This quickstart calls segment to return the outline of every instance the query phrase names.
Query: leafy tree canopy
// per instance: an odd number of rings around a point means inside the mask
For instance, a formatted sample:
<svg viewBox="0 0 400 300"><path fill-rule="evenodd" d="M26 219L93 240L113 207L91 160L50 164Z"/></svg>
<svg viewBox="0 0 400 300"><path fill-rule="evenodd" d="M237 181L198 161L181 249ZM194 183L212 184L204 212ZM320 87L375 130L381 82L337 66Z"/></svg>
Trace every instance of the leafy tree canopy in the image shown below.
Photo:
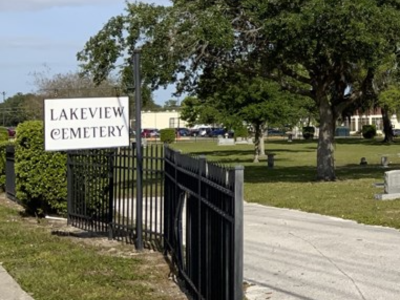
<svg viewBox="0 0 400 300"><path fill-rule="evenodd" d="M174 0L172 6L166 7L128 2L125 14L112 18L99 33L90 39L78 56L84 71L100 82L119 66L119 70L125 81L132 66L131 56L135 48L142 47L143 84L151 89L176 82L178 93L183 91L207 94L207 90L199 88L199 83L204 79L216 78L216 69L239 73L250 78L262 77L274 80L283 88L296 94L310 97L318 107L320 131L317 159L317 178L321 180L335 180L333 146L336 119L347 107L372 92L376 70L388 55L396 52L400 36L400 1L356 0L291 0L273 1L245 0L241 1L223 0Z"/></svg>

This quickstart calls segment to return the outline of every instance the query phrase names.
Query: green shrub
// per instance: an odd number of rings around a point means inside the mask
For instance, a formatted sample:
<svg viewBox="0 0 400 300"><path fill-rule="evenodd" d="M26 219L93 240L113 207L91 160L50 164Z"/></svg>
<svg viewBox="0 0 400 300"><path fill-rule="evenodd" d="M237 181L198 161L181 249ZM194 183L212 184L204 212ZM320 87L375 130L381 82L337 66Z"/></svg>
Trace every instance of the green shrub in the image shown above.
<svg viewBox="0 0 400 300"><path fill-rule="evenodd" d="M315 131L315 128L312 126L305 126L307 127L303 127L302 134L304 139L309 140L309 139L313 139Z"/></svg>
<svg viewBox="0 0 400 300"><path fill-rule="evenodd" d="M7 128L3 127L0 127L0 142L4 141L8 141L9 139L8 131Z"/></svg>
<svg viewBox="0 0 400 300"><path fill-rule="evenodd" d="M248 129L244 126L241 126L234 129L234 137L237 138L239 137L246 138L250 135L249 134Z"/></svg>
<svg viewBox="0 0 400 300"><path fill-rule="evenodd" d="M24 206L27 212L32 214L45 213L57 213L62 215L66 213L67 209L67 204L66 200L67 196L66 163L66 154L59 152L44 152L44 133L43 122L39 121L28 121L18 125L18 135L16 140L15 159L16 184L17 198Z"/></svg>
<svg viewBox="0 0 400 300"><path fill-rule="evenodd" d="M0 141L0 189L3 191L5 191L6 173L6 150L7 146L12 145L14 145L14 143L10 141Z"/></svg>
<svg viewBox="0 0 400 300"><path fill-rule="evenodd" d="M362 133L363 137L367 139L371 139L375 137L376 135L377 134L375 125L363 125L362 129Z"/></svg>
<svg viewBox="0 0 400 300"><path fill-rule="evenodd" d="M170 144L174 142L175 142L175 129L171 128L166 128L168 129L164 129L160 130L160 138L161 142L165 143Z"/></svg>
<svg viewBox="0 0 400 300"><path fill-rule="evenodd" d="M111 186L109 183L109 176L111 159L115 154L114 149L88 149L86 150L80 150L77 157L71 156L73 164L73 170L71 178L73 182L74 190L74 209L76 213L87 216L93 221L108 222L108 198Z"/></svg>

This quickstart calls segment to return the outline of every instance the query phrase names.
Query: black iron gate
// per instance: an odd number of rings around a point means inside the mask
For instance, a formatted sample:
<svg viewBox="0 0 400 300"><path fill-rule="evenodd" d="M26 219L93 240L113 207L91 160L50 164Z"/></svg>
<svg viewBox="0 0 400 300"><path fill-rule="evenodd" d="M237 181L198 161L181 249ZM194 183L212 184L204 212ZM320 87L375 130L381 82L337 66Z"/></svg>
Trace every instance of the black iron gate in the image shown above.
<svg viewBox="0 0 400 300"><path fill-rule="evenodd" d="M151 144L146 147L142 147L143 159L141 169L142 185L138 187L138 168L136 156L137 152L136 143L131 147L112 149L104 149L69 151L68 156L68 223L74 226L89 231L106 234L111 238L122 239L126 242L133 243L140 239L148 243L148 246L158 246L162 243L163 229L163 182L164 178L163 165L163 144ZM137 201L138 188L140 189L141 201ZM142 226L136 226L139 221Z"/></svg>
<svg viewBox="0 0 400 300"><path fill-rule="evenodd" d="M243 167L223 167L206 161L205 157L192 157L167 148L165 152L165 227L164 232L165 252L170 254L179 271L179 275L183 279L191 299L224 300L243 300L243 171Z"/></svg>
<svg viewBox="0 0 400 300"><path fill-rule="evenodd" d="M68 155L68 220L71 225L90 231L106 234L110 237L139 245L158 248L171 257L173 263L177 268L191 299L220 300L242 300L243 262L243 167L227 168L206 161L204 157L197 158L185 155L159 144L153 144L140 148L142 160L138 160L136 144L126 148L70 151Z"/></svg>

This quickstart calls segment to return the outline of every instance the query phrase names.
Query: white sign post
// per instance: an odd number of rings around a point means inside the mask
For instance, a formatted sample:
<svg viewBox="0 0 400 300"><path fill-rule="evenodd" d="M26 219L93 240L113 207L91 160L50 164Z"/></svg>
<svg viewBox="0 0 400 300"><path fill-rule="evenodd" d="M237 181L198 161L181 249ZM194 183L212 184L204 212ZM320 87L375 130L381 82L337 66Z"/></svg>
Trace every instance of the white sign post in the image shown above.
<svg viewBox="0 0 400 300"><path fill-rule="evenodd" d="M104 98L88 98L44 99L44 112L45 150L50 151L63 150L84 149L105 148L129 146L129 102L128 97L108 97Z"/></svg>

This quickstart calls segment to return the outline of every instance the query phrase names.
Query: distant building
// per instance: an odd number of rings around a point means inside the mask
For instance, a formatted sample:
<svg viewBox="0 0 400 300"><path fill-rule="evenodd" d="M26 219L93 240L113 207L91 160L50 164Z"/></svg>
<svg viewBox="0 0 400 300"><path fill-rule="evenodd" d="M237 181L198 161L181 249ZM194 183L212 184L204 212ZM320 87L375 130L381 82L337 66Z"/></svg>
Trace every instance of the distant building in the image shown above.
<svg viewBox="0 0 400 300"><path fill-rule="evenodd" d="M153 128L157 129L172 128L187 127L187 123L180 119L180 115L179 111L171 110L173 111L161 111L157 112L147 111L143 111L141 116L142 120L142 128Z"/></svg>
<svg viewBox="0 0 400 300"><path fill-rule="evenodd" d="M379 108L365 113L359 113L351 117L350 125L347 120L343 125L350 128L350 133L353 134L357 132L361 131L363 125L375 125L378 133L382 133L383 129L383 121L381 111ZM391 123L393 128L400 129L400 124L395 113L391 117Z"/></svg>

